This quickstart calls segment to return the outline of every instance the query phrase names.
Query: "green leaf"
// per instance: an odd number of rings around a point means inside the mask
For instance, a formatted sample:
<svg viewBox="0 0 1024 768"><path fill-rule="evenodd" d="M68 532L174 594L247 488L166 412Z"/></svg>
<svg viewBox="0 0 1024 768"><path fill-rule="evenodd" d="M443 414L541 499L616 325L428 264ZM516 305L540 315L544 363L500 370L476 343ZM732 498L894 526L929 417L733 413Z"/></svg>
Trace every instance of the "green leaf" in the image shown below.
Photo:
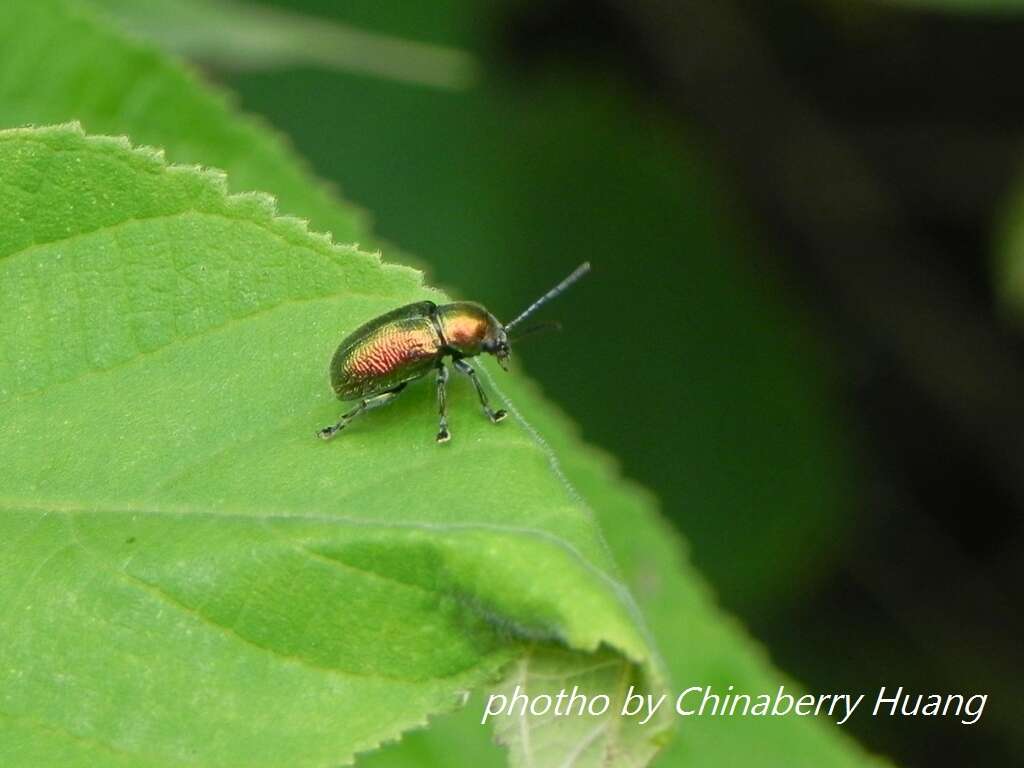
<svg viewBox="0 0 1024 768"><path fill-rule="evenodd" d="M454 389L451 406L454 444L435 446L432 387L421 386L328 445L312 435L340 411L325 382L324 365L342 333L397 304L441 295L422 288L417 275L311 234L296 220L277 218L263 196L227 196L222 176L168 165L154 152L131 150L124 141L85 138L73 128L8 131L0 136L0 317L4 318L0 379L6 481L3 494L4 643L0 677L6 716L79 742L162 763L307 764L343 760L457 703L462 693L491 678L527 638L593 652L606 643L655 673L651 651L590 513L550 469L548 452L522 424L492 425L479 414L468 386Z"/></svg>
<svg viewBox="0 0 1024 768"><path fill-rule="evenodd" d="M668 740L672 714L664 709L642 726L639 718L621 717L628 691L647 689L635 675L636 669L614 653L596 654L588 657L551 648L532 648L517 661L497 695L503 697L497 701L508 706L506 712L491 719L499 742L508 747L513 761L517 765L542 765L602 768L610 763L645 765ZM525 698L517 710L516 696L531 696L530 711Z"/></svg>
<svg viewBox="0 0 1024 768"><path fill-rule="evenodd" d="M88 9L63 0L7 0L0 15L0 127L78 121L92 133L130 133L134 142L163 147L172 162L214 166L227 172L233 191L272 189L282 211L307 218L315 229L331 232L337 241L373 245L363 213L350 205L341 205L325 184L315 179L285 141L256 119L235 115L227 96L199 83L194 74L144 45L127 43L122 37L98 23Z"/></svg>

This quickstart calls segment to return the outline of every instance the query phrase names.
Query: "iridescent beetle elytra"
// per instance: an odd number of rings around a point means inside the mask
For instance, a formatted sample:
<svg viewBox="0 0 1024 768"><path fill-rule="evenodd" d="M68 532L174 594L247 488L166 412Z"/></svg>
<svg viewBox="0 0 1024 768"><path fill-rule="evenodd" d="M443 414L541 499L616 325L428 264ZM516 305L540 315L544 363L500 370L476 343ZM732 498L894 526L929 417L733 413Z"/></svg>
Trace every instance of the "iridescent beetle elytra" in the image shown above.
<svg viewBox="0 0 1024 768"><path fill-rule="evenodd" d="M365 323L343 340L334 354L330 369L331 384L339 400L360 402L355 408L341 416L337 423L319 430L317 436L325 440L330 439L363 412L389 404L411 381L437 370L437 397L440 420L437 441L442 444L450 439L446 411L446 386L449 374L443 358L450 356L454 367L472 380L484 412L494 424L506 417L506 411L492 409L477 374L465 359L484 353L492 354L505 370L511 339L523 337L540 326L512 334L515 328L542 306L562 293L590 270L590 263L585 263L505 326L479 303L459 302L441 305L426 301L405 305Z"/></svg>

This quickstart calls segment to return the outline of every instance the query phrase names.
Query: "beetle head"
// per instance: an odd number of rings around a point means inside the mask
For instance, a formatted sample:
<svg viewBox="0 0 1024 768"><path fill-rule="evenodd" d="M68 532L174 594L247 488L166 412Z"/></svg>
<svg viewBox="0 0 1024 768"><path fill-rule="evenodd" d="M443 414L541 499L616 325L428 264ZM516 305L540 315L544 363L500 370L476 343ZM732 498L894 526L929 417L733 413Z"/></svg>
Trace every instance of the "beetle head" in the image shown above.
<svg viewBox="0 0 1024 768"><path fill-rule="evenodd" d="M483 343L483 350L488 353L493 355L504 370L508 370L507 360L510 353L510 347L508 338L504 328L499 327L496 327L493 334Z"/></svg>

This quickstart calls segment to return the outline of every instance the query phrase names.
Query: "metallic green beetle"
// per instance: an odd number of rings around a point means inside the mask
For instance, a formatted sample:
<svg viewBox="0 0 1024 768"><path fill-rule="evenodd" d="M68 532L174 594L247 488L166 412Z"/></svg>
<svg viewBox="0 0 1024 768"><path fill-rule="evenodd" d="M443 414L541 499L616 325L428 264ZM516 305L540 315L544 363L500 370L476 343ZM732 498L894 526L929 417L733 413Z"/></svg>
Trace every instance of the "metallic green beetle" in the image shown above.
<svg viewBox="0 0 1024 768"><path fill-rule="evenodd" d="M465 359L484 353L493 354L505 370L513 329L539 308L562 293L590 270L590 264L585 262L513 320L504 326L480 304L465 301L442 305L427 301L405 305L365 323L343 340L334 354L330 369L331 384L338 398L344 401L360 401L355 408L341 416L336 424L325 427L316 433L322 440L330 439L361 413L390 403L409 383L433 370L437 371L437 396L440 419L437 441L442 444L450 439L446 411L446 386L449 374L443 358L450 356L454 367L469 377L475 388L485 414L495 424L505 418L506 411L492 409L477 374ZM518 333L520 339L538 326Z"/></svg>

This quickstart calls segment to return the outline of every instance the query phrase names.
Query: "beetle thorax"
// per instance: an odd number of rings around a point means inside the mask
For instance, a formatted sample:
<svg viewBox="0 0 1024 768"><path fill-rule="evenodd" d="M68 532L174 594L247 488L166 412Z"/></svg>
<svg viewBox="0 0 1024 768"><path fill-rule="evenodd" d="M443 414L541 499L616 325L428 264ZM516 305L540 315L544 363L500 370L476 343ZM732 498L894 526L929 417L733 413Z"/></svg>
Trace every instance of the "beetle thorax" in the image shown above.
<svg viewBox="0 0 1024 768"><path fill-rule="evenodd" d="M463 356L473 356L479 354L487 348L493 345L502 331L500 324L483 306L472 302L457 302L438 307L437 316L444 339L448 346Z"/></svg>

